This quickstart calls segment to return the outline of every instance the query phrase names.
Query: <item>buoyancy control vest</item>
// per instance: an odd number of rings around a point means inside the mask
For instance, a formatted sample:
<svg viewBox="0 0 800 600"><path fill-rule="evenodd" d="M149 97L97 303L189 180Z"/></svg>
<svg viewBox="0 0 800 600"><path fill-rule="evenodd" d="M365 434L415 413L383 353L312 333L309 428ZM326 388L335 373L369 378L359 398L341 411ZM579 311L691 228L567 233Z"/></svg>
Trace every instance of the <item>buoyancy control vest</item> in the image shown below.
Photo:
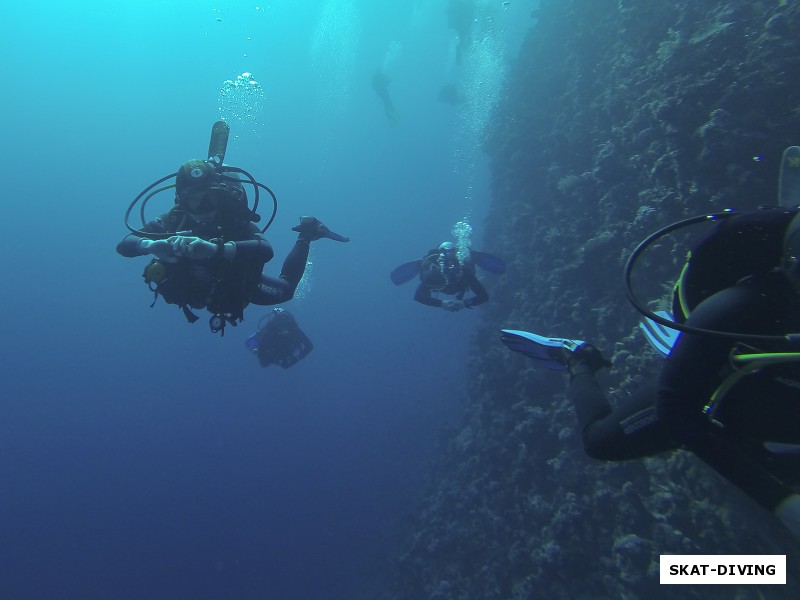
<svg viewBox="0 0 800 600"><path fill-rule="evenodd" d="M719 291L735 284L746 276L766 273L778 266L782 258L784 233L789 223L797 212L798 208L766 207L754 211L743 213L718 221L712 228L697 239L687 254L687 258L674 289L673 304L673 316L677 322L683 323L691 312L704 300Z"/></svg>

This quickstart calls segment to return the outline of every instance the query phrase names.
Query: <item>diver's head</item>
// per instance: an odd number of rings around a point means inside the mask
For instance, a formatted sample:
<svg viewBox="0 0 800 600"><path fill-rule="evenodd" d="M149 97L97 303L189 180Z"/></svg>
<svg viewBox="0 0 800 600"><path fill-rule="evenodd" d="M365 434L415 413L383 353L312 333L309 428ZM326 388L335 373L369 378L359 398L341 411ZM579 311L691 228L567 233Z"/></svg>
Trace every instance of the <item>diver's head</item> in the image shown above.
<svg viewBox="0 0 800 600"><path fill-rule="evenodd" d="M438 263L439 269L443 276L445 281L445 285L450 285L456 278L460 277L462 266L457 251L457 246L452 242L447 241L440 244L438 248Z"/></svg>
<svg viewBox="0 0 800 600"><path fill-rule="evenodd" d="M294 321L294 319L290 313L284 309L280 308L275 308L270 315L270 321L277 323L286 324L290 323Z"/></svg>
<svg viewBox="0 0 800 600"><path fill-rule="evenodd" d="M800 288L800 211L799 210L787 227L784 237L783 244L783 253L781 265L781 269L785 272L795 286Z"/></svg>
<svg viewBox="0 0 800 600"><path fill-rule="evenodd" d="M451 242L447 241L440 244L438 248L440 253L449 254L456 254L456 245Z"/></svg>
<svg viewBox="0 0 800 600"><path fill-rule="evenodd" d="M283 321L287 320L291 318L291 316L285 309L281 308L275 308L270 316L271 320Z"/></svg>
<svg viewBox="0 0 800 600"><path fill-rule="evenodd" d="M176 201L187 213L195 215L203 215L214 214L227 194L225 187L221 185L220 177L214 165L207 161L195 159L182 164L176 175Z"/></svg>

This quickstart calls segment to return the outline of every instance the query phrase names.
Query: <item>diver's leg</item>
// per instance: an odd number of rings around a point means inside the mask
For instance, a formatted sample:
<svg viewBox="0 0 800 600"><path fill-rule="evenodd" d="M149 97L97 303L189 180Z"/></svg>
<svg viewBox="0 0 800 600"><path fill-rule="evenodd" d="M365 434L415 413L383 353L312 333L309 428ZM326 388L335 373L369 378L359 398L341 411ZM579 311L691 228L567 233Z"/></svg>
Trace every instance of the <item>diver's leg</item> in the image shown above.
<svg viewBox="0 0 800 600"><path fill-rule="evenodd" d="M280 278L288 283L291 289L292 296L304 274L310 249L310 242L303 237L299 237L284 262L281 271Z"/></svg>
<svg viewBox="0 0 800 600"><path fill-rule="evenodd" d="M644 457L675 448L674 444L656 418L654 405L655 386L647 386L637 391L625 405L613 411L590 369L576 369L571 379L568 396L575 407L582 433L583 446L586 454L595 459L617 461Z"/></svg>
<svg viewBox="0 0 800 600"><path fill-rule="evenodd" d="M307 261L310 245L309 241L300 236L284 261L280 276L276 278L262 274L260 281L250 300L253 304L262 305L272 305L282 303L291 299L303 275Z"/></svg>

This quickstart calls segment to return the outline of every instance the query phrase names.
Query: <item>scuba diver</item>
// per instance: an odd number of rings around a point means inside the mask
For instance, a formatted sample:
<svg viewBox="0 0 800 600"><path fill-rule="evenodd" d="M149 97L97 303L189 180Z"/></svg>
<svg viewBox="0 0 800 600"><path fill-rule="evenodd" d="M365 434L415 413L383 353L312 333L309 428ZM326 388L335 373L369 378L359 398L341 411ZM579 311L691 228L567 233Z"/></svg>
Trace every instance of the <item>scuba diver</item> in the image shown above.
<svg viewBox="0 0 800 600"><path fill-rule="evenodd" d="M461 64L464 53L470 46L472 42L472 29L476 16L474 0L449 0L446 10L448 25L458 34L458 40L456 48L456 63Z"/></svg>
<svg viewBox="0 0 800 600"><path fill-rule="evenodd" d="M372 84L373 90L382 102L386 116L391 125L395 125L399 120L399 116L394 106L393 102L389 93L388 86L390 82L389 78L379 68L373 73Z"/></svg>
<svg viewBox="0 0 800 600"><path fill-rule="evenodd" d="M464 103L465 99L463 95L458 90L456 84L445 84L440 90L438 96L438 100L455 107Z"/></svg>
<svg viewBox="0 0 800 600"><path fill-rule="evenodd" d="M246 339L245 346L258 357L259 362L262 367L267 367L271 364L276 364L284 369L291 367L310 353L314 349L311 341L299 327L291 313L281 308L276 308L261 319L258 331Z"/></svg>
<svg viewBox="0 0 800 600"><path fill-rule="evenodd" d="M345 243L350 239L334 233L316 218L304 216L293 230L298 232L298 239L284 261L279 278L262 274L263 267L275 254L263 234L275 218L277 201L272 191L243 170L223 163L229 128L222 120L213 127L208 160L193 159L183 164L176 172L153 183L134 199L126 212L125 223L131 232L117 244L117 252L124 257L154 256L143 272L143 277L157 299L160 294L167 303L179 305L190 324L199 319L191 310L205 308L212 314L209 323L212 332L224 334L225 324L236 325L244 319L244 310L249 304L274 305L291 299L303 275L311 242L325 237ZM147 222L144 217L144 206L153 195L173 188L175 192L174 205L167 213ZM272 217L261 231L255 224L261 217L257 214L259 187L268 191L273 200ZM143 226L138 230L127 224L131 211L147 192L140 210ZM254 205L250 208L243 184L252 186L255 194ZM150 191L157 186L174 177L175 183Z"/></svg>
<svg viewBox="0 0 800 600"><path fill-rule="evenodd" d="M472 308L488 301L489 297L488 292L475 275L475 265L493 273L499 274L505 272L506 266L503 260L488 253L469 250L464 257L460 257L457 246L451 242L443 242L438 248L430 250L424 258L404 264L393 270L390 276L394 285L401 285L418 275L420 279L414 298L417 302L430 306L439 307L451 312L456 312L466 308ZM456 297L443 300L434 296L435 293ZM469 297L464 297L467 291L471 291L473 295Z"/></svg>
<svg viewBox="0 0 800 600"><path fill-rule="evenodd" d="M654 348L666 357L657 379L636 392L628 403L613 410L594 377L598 370L612 366L595 346L579 340L549 338L518 330L502 329L501 340L512 350L524 354L542 367L569 372L568 397L575 407L586 454L598 460L619 461L650 456L678 448L688 449L783 522L794 535L800 537L800 411L797 406L800 383L800 333L800 305L800 213L797 208L772 207L745 213L726 212L688 219L664 228L644 241L630 257L625 269L628 298L646 317L640 327ZM711 221L716 223L692 248L676 288L672 311L649 312L635 297L630 280L634 262L647 245L682 226Z"/></svg>

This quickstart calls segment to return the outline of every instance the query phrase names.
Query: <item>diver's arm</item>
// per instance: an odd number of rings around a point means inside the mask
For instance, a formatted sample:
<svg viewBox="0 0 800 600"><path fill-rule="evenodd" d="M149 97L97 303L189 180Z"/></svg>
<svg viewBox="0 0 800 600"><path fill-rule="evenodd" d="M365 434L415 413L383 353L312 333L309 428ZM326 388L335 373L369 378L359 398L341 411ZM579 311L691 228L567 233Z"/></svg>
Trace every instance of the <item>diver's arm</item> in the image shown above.
<svg viewBox="0 0 800 600"><path fill-rule="evenodd" d="M117 253L124 257L131 258L145 255L149 253L148 249L142 247L141 242L145 239L135 234L130 233L117 244L116 249Z"/></svg>
<svg viewBox="0 0 800 600"><path fill-rule="evenodd" d="M420 284L417 289L415 295L414 299L418 302L429 306L438 307L442 307L442 302L440 299L433 297L430 290L427 286Z"/></svg>
<svg viewBox="0 0 800 600"><path fill-rule="evenodd" d="M274 252L267 239L261 238L256 240L248 240L232 242L225 242L222 254L225 258L235 263L257 263L264 264L273 258Z"/></svg>
<svg viewBox="0 0 800 600"><path fill-rule="evenodd" d="M131 258L146 255L151 253L150 249L142 247L141 241L148 238L134 233L130 233L123 238L116 246L116 251L123 257ZM142 232L160 234L167 233L167 229L164 223L163 217L159 217L147 223L142 230Z"/></svg>
<svg viewBox="0 0 800 600"><path fill-rule="evenodd" d="M487 302L489 299L489 294L485 288L477 278L474 275L469 283L469 287L474 294L475 295L464 300L464 304L467 308L471 308Z"/></svg>

